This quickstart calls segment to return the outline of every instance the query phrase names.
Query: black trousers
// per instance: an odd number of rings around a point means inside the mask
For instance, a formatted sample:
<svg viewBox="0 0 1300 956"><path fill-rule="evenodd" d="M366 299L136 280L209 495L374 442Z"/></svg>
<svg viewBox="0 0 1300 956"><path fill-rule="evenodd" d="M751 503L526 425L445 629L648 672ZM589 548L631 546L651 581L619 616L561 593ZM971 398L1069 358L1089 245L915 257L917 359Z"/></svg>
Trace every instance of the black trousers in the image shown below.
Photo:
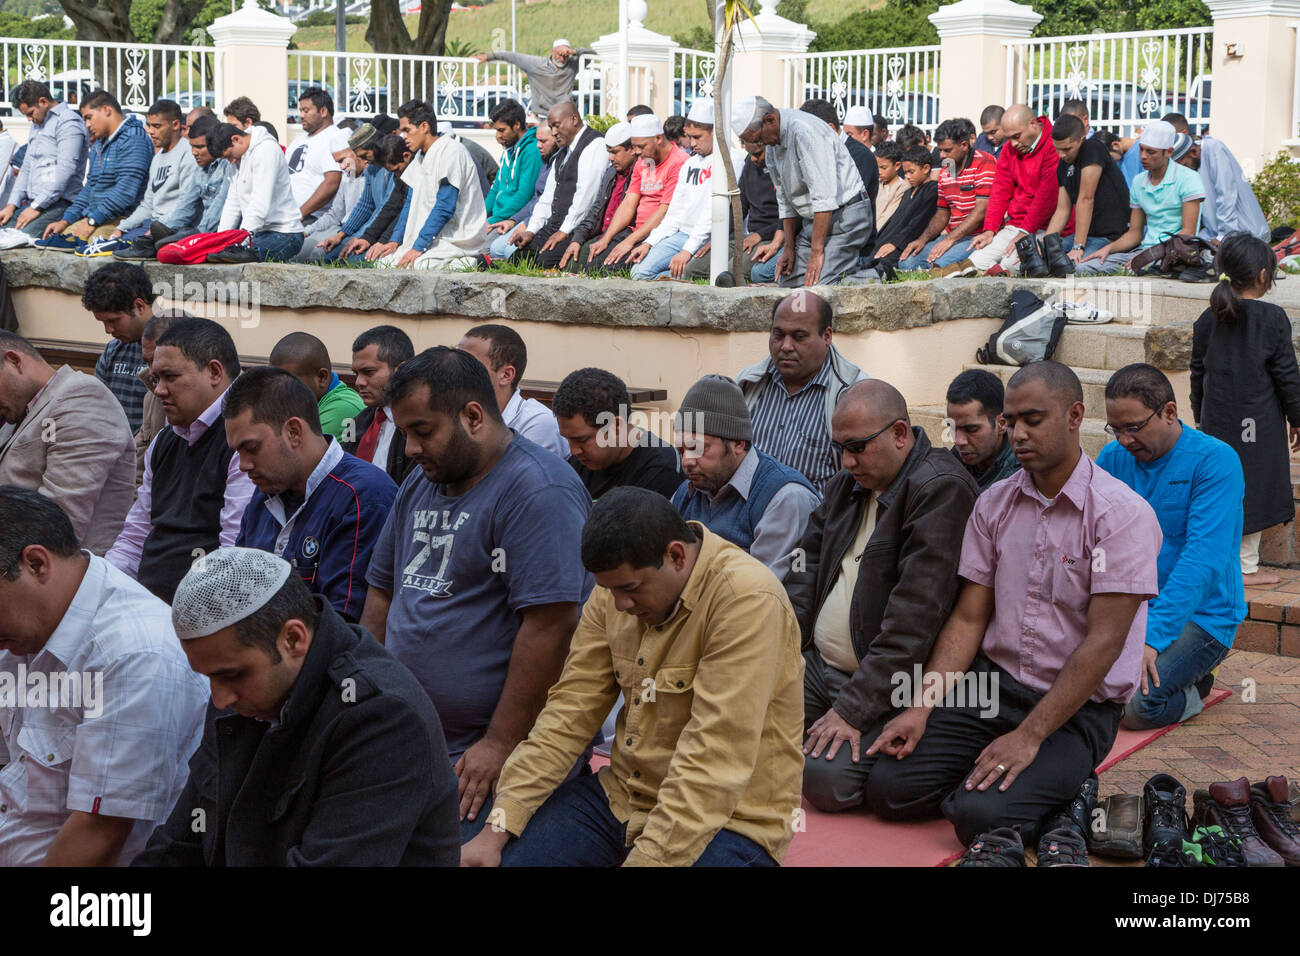
<svg viewBox="0 0 1300 956"><path fill-rule="evenodd" d="M861 739L861 757L858 763L853 763L851 748L846 744L841 745L834 758L828 760L829 746L817 757L806 755L803 779L803 794L813 807L823 812L837 812L852 809L863 805L867 779L882 756L878 755L866 756L865 751L878 736L885 722L898 712L893 710L883 720L864 732ZM804 729L805 737L812 724L826 714L851 676L827 664L818 651L814 648L804 651L805 671L804 687L805 709Z"/></svg>
<svg viewBox="0 0 1300 956"><path fill-rule="evenodd" d="M994 784L984 791L964 789L964 783L981 751L993 740L1017 728L1041 698L980 654L970 669L982 680L997 676L996 713L981 717L979 704L936 707L914 752L901 760L885 757L876 763L866 783L867 806L883 819L904 820L932 818L941 814L952 823L962 844L970 844L978 834L1005 825L1017 829L1027 844L1036 839L1041 821L1075 796L1083 782L1110 751L1116 736L1124 706L1115 702L1086 702L1070 719L1042 743L1035 758L1004 793Z"/></svg>
<svg viewBox="0 0 1300 956"><path fill-rule="evenodd" d="M579 253L577 263L571 263L570 267L581 272L602 275L624 274L631 268L625 260L608 268L604 266L605 259L619 244L631 234L632 230L630 227L622 230L614 236L603 252L595 256L589 262L590 248L599 236L583 244Z"/></svg>
<svg viewBox="0 0 1300 956"><path fill-rule="evenodd" d="M537 231L532 241L517 254L524 257L532 258L540 268L552 269L557 267L568 245L567 241L559 243L545 252L541 251L543 246L557 230L544 225Z"/></svg>

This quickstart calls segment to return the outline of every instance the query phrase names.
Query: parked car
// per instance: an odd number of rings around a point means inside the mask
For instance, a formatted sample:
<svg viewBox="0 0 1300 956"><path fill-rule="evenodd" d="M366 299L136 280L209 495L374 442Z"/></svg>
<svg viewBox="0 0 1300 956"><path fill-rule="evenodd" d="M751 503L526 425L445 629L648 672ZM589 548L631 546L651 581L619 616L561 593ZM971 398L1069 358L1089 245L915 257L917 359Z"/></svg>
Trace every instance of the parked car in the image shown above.
<svg viewBox="0 0 1300 956"><path fill-rule="evenodd" d="M216 109L216 93L211 90L189 90L176 93L171 97L175 100L184 112L188 112L200 106L205 106Z"/></svg>
<svg viewBox="0 0 1300 956"><path fill-rule="evenodd" d="M1199 74L1192 79L1186 94L1175 94L1167 98L1164 105L1164 113L1175 112L1182 113L1187 119L1192 134L1203 135L1209 130L1210 117L1212 74Z"/></svg>
<svg viewBox="0 0 1300 956"><path fill-rule="evenodd" d="M55 74L45 81L55 101L61 101L76 109L87 95L100 87L100 83L90 70L73 70ZM0 116L12 116L17 114L18 110L10 100L12 89L3 93L3 104L0 108ZM16 88L20 83L14 83L12 88Z"/></svg>

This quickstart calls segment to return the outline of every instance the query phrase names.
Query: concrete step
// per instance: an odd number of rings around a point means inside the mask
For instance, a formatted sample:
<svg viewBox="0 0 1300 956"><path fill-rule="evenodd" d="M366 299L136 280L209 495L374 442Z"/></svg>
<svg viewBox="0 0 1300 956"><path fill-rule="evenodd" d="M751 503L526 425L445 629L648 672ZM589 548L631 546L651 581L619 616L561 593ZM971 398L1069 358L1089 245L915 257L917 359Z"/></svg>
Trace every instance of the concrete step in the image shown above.
<svg viewBox="0 0 1300 956"><path fill-rule="evenodd" d="M1053 359L1071 366L1112 370L1117 370L1129 364L1145 361L1145 344L1146 328L1137 326L1112 323L1098 326L1070 325L1064 330Z"/></svg>
<svg viewBox="0 0 1300 956"><path fill-rule="evenodd" d="M946 416L946 406L909 406L909 414L912 424L923 428L932 443L937 446L952 447L951 435L945 439L944 430L944 423ZM1082 423L1080 431L1080 441L1085 453L1094 458L1105 444L1111 439L1104 431L1104 421L1090 418Z"/></svg>
<svg viewBox="0 0 1300 956"><path fill-rule="evenodd" d="M1082 384L1086 417L1104 422L1105 410L1105 387L1114 371L1103 368L1071 366ZM1018 370L1018 366L995 365L981 365L973 363L966 363L964 369L979 368L990 372L1000 377L1005 385Z"/></svg>

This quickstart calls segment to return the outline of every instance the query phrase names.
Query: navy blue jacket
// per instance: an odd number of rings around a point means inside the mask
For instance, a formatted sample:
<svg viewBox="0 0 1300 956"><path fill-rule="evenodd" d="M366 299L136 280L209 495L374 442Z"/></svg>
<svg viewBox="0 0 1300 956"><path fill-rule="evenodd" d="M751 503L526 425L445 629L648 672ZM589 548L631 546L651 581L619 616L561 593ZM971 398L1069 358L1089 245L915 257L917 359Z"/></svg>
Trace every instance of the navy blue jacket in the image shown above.
<svg viewBox="0 0 1300 956"><path fill-rule="evenodd" d="M99 224L123 217L135 210L142 200L147 185L149 169L155 152L154 145L140 119L128 115L114 134L107 141L96 141L90 145L89 172L85 186L62 217L71 224L83 218L91 217Z"/></svg>
<svg viewBox="0 0 1300 956"><path fill-rule="evenodd" d="M358 621L368 592L365 577L375 543L385 523L398 488L383 470L346 452L338 462L313 488L309 481L307 499L297 515L282 551L275 546L282 527L268 508L268 495L256 490L245 509L236 545L279 553L298 572L311 591L324 597L345 620Z"/></svg>

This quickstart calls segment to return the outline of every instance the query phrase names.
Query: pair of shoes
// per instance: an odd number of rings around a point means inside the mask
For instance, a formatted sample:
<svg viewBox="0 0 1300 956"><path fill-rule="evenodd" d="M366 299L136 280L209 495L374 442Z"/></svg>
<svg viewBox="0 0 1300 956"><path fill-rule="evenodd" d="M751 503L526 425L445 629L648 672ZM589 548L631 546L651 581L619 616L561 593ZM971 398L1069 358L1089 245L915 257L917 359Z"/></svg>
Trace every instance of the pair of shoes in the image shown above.
<svg viewBox="0 0 1300 956"><path fill-rule="evenodd" d="M65 252L73 252L85 247L86 242L68 233L57 233L46 238L34 241L34 246L43 249Z"/></svg>
<svg viewBox="0 0 1300 956"><path fill-rule="evenodd" d="M1219 827L1227 834L1238 839L1248 867L1300 866L1300 830L1291 816L1288 781L1278 774L1252 786L1245 776L1234 781L1213 783L1206 791L1197 790L1193 796L1193 820L1198 826Z"/></svg>
<svg viewBox="0 0 1300 956"><path fill-rule="evenodd" d="M116 252L129 248L131 243L124 239L103 236L84 244L82 248L73 251L76 256L86 258L103 257L112 255Z"/></svg>
<svg viewBox="0 0 1300 956"><path fill-rule="evenodd" d="M225 249L207 256L205 261L209 264L237 264L254 263L260 261L256 253L247 244L234 244Z"/></svg>
<svg viewBox="0 0 1300 956"><path fill-rule="evenodd" d="M35 240L32 236L22 230L15 228L2 228L0 232L0 250L4 250L27 247L33 245Z"/></svg>
<svg viewBox="0 0 1300 956"><path fill-rule="evenodd" d="M1017 830L1007 827L1000 827L978 836L965 851L955 866L962 867L1025 867L1023 843Z"/></svg>
<svg viewBox="0 0 1300 956"><path fill-rule="evenodd" d="M1197 266L1195 267L1188 267L1183 270L1179 276L1181 281L1191 283L1211 283L1217 281L1217 276L1211 267L1207 266Z"/></svg>
<svg viewBox="0 0 1300 956"><path fill-rule="evenodd" d="M1286 866L1300 866L1300 828L1294 819L1291 801L1291 792L1296 784L1289 784L1285 776L1269 776L1264 782L1251 785L1250 802L1252 818L1256 831L1264 843L1282 858Z"/></svg>
<svg viewBox="0 0 1300 956"><path fill-rule="evenodd" d="M1160 773L1153 776L1144 785L1142 799L1144 809L1142 847L1143 855L1150 859L1153 851L1162 846L1168 846L1180 851L1183 841L1187 838L1190 825L1186 811L1186 791L1182 784L1169 774Z"/></svg>
<svg viewBox="0 0 1300 956"><path fill-rule="evenodd" d="M1163 843L1156 846L1144 862L1147 867L1186 867L1197 868L1220 867L1243 867L1247 865L1240 840L1226 833L1218 826L1196 827L1190 837L1179 844Z"/></svg>
<svg viewBox="0 0 1300 956"><path fill-rule="evenodd" d="M958 262L931 270L931 278L961 277L973 275L978 271L970 259L966 258Z"/></svg>
<svg viewBox="0 0 1300 956"><path fill-rule="evenodd" d="M1073 301L1063 300L1052 305L1053 310L1060 314L1065 316L1068 323L1078 325L1096 325L1108 323L1114 319L1113 313L1107 310L1101 309L1089 301Z"/></svg>
<svg viewBox="0 0 1300 956"><path fill-rule="evenodd" d="M1034 235L1030 234L1022 237L1016 241L1015 246L1020 265L1020 272L1022 278L1044 278L1051 275L1037 239ZM1059 247L1060 238L1058 234L1056 238Z"/></svg>
<svg viewBox="0 0 1300 956"><path fill-rule="evenodd" d="M147 237L136 239L124 248L115 250L111 253L115 259L129 261L144 261L156 259L157 247L153 240Z"/></svg>
<svg viewBox="0 0 1300 956"><path fill-rule="evenodd" d="M1097 776L1094 772L1084 781L1075 797L1052 814L1041 827L1037 848L1038 866L1089 866L1087 840L1096 808L1099 785Z"/></svg>

